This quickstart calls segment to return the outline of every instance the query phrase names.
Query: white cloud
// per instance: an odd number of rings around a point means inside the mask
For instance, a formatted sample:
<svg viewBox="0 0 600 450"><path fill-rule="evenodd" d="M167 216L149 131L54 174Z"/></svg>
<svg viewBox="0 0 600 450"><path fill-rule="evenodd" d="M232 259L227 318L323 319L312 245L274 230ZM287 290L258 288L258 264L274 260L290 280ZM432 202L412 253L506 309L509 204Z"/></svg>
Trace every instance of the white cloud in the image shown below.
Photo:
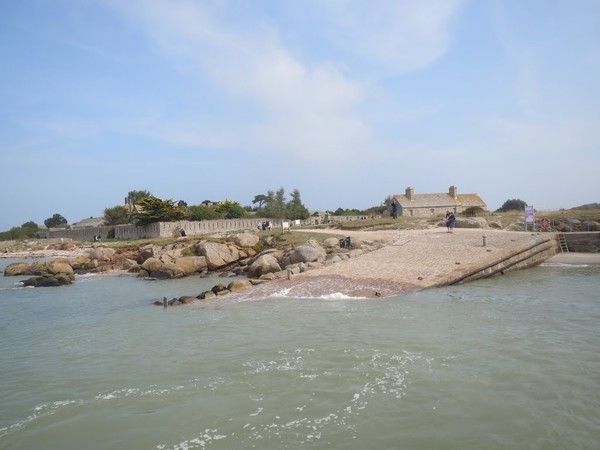
<svg viewBox="0 0 600 450"><path fill-rule="evenodd" d="M331 2L317 2L320 6L328 12L328 17L333 25L331 35L339 45L351 52L356 53L365 61L369 61L387 74L402 73L422 68L430 64L446 52L451 43L451 24L463 1L459 0L426 0L422 1L402 0L382 0L375 2L366 2L359 0L339 0Z"/></svg>
<svg viewBox="0 0 600 450"><path fill-rule="evenodd" d="M246 119L255 124L254 132L246 136L253 140L245 142L247 148L275 151L286 149L286 153L299 159L317 155L323 158L337 158L344 153L357 158L363 153L376 151L370 139L372 135L368 117L373 117L373 112L361 109L366 96L381 89L359 78L353 78L334 60L303 61L286 46L281 37L282 32L264 18L252 18L252 26L239 27L231 24L237 12L227 10L228 4L211 5L204 2L151 0L133 3L113 2L114 7L134 20L141 20L145 31L157 42L166 54L177 58L177 64L186 64L209 75L215 84L226 93L243 102L250 102L256 110L256 116ZM448 26L461 2L457 0L433 0L429 1L379 2L376 6L357 1L319 2L304 5L325 13L331 37L356 51L360 57L382 66L385 71L400 72L424 66L437 58L448 48ZM224 120L237 134L244 133L243 126L224 116Z"/></svg>

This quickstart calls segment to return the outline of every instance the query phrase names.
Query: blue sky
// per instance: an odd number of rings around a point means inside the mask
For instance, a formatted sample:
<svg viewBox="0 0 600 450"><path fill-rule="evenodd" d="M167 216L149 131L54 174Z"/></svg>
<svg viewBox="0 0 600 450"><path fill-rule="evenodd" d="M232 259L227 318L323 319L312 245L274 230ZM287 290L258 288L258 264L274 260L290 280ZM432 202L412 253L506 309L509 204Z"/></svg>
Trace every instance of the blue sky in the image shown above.
<svg viewBox="0 0 600 450"><path fill-rule="evenodd" d="M308 209L368 208L412 185L416 193L439 193L456 184L460 193L478 193L493 211L508 199L519 198L539 209L567 208L600 201L600 88L600 3L596 0L413 0L219 0L24 0L0 2L0 162L1 166L0 231L33 220L39 224L57 212L71 222L102 215L105 208L121 204L129 190L146 190L163 199L184 200L189 204L228 199L249 205L255 196L283 187L288 193L297 188Z"/></svg>

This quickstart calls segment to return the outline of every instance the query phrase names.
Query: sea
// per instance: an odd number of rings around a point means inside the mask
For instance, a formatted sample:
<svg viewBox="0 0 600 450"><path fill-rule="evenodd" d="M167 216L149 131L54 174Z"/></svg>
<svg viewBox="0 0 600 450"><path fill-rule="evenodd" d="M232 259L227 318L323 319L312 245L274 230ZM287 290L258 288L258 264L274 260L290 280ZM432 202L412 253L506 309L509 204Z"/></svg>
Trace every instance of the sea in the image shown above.
<svg viewBox="0 0 600 450"><path fill-rule="evenodd" d="M316 298L293 298L281 293L265 298L222 298L169 308L154 306L152 301L199 293L224 280L217 278L187 278L178 280L150 281L122 275L79 275L71 286L24 289L15 277L0 277L0 449L100 450L261 449L600 449L600 266L544 265L462 285L426 290L388 298L360 299L333 294ZM0 260L1 270L15 259Z"/></svg>

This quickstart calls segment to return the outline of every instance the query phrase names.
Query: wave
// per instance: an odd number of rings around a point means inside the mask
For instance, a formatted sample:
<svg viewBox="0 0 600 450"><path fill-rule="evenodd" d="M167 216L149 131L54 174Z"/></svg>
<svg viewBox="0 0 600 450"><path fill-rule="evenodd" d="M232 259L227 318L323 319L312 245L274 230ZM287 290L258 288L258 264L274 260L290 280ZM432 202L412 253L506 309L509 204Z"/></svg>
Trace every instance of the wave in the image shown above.
<svg viewBox="0 0 600 450"><path fill-rule="evenodd" d="M564 263L549 263L548 262L540 264L540 266L545 267L556 267L575 268L582 268L589 267L589 265L588 264L584 264Z"/></svg>

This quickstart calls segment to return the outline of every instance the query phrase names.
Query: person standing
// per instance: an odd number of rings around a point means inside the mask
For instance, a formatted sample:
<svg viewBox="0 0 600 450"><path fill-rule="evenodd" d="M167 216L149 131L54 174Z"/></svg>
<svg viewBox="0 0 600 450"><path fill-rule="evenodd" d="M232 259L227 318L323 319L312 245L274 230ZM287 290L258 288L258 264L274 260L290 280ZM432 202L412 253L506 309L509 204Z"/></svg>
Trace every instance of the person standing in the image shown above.
<svg viewBox="0 0 600 450"><path fill-rule="evenodd" d="M394 196L392 199L391 205L392 207L392 214L394 219L397 219L400 205L398 201Z"/></svg>
<svg viewBox="0 0 600 450"><path fill-rule="evenodd" d="M445 219L447 226L447 232L452 234L455 227L456 219L455 214L448 210L446 213Z"/></svg>

